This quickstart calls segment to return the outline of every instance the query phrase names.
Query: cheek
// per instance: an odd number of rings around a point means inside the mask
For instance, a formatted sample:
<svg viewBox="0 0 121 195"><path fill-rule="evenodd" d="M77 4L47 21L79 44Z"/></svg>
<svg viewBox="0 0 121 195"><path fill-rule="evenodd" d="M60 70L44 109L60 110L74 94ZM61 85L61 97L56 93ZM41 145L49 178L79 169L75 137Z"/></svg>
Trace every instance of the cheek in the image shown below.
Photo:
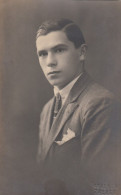
<svg viewBox="0 0 121 195"><path fill-rule="evenodd" d="M44 74L46 74L46 72L44 67L41 63L40 66L40 67Z"/></svg>
<svg viewBox="0 0 121 195"><path fill-rule="evenodd" d="M65 55L61 56L58 60L58 64L65 69L68 69L69 71L69 67L72 60L71 61L71 56L69 55Z"/></svg>
<svg viewBox="0 0 121 195"><path fill-rule="evenodd" d="M45 71L45 63L41 60L39 60L39 63L41 68L44 73Z"/></svg>
<svg viewBox="0 0 121 195"><path fill-rule="evenodd" d="M68 53L66 57L65 57L67 62L71 64L76 63L77 63L78 60L79 62L79 55L78 54L74 52L69 52L71 53Z"/></svg>
<svg viewBox="0 0 121 195"><path fill-rule="evenodd" d="M39 59L39 62L41 69L43 65L43 61Z"/></svg>
<svg viewBox="0 0 121 195"><path fill-rule="evenodd" d="M41 67L41 68L44 74L46 75L46 68L42 66Z"/></svg>

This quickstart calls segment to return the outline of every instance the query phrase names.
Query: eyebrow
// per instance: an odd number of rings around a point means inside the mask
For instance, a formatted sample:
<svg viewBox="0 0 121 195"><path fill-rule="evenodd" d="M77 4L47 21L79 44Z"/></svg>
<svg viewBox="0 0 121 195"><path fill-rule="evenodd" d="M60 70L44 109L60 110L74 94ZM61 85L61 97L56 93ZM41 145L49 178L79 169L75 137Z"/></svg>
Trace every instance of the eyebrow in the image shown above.
<svg viewBox="0 0 121 195"><path fill-rule="evenodd" d="M68 48L69 47L65 44L58 44L51 48L52 50L56 49L60 47Z"/></svg>
<svg viewBox="0 0 121 195"><path fill-rule="evenodd" d="M57 49L61 47L66 48L67 48L69 47L65 44L58 44L53 47L49 49L53 50ZM43 52L46 52L48 50L44 49L43 50L39 50L38 53L39 54Z"/></svg>

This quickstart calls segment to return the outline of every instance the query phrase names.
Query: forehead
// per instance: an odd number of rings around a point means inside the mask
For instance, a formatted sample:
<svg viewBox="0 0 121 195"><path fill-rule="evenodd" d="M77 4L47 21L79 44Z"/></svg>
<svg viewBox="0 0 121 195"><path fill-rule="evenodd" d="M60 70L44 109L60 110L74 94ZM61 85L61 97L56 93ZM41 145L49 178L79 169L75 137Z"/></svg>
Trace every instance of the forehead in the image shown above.
<svg viewBox="0 0 121 195"><path fill-rule="evenodd" d="M51 48L57 45L62 44L69 46L73 45L74 44L70 41L68 39L66 35L63 31L55 31L51 32L46 35L39 36L36 41L36 45L38 50L46 49Z"/></svg>

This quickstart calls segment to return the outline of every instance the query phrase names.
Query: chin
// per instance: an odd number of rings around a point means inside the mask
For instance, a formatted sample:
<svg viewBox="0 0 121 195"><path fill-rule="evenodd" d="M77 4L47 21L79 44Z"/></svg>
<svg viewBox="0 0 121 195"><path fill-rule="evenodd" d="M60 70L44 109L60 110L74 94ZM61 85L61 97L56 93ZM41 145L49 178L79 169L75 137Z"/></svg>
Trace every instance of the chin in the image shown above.
<svg viewBox="0 0 121 195"><path fill-rule="evenodd" d="M60 90L66 86L69 82L62 82L52 81L54 82L50 81L49 82L53 87L56 86L59 90L60 88Z"/></svg>
<svg viewBox="0 0 121 195"><path fill-rule="evenodd" d="M59 88L60 84L61 83L59 83L55 81L56 82L52 81L54 82L50 81L48 82L53 86L55 86Z"/></svg>

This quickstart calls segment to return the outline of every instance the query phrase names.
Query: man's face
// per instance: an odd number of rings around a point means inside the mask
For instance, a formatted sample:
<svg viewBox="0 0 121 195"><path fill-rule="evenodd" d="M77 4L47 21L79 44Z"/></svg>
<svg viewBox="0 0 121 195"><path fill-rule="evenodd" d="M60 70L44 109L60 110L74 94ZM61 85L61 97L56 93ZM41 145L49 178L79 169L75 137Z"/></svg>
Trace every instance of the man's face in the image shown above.
<svg viewBox="0 0 121 195"><path fill-rule="evenodd" d="M74 46L73 42L69 41L66 35L63 31L54 31L45 35L38 37L37 42L36 40L37 52L38 56L40 65L45 75L45 76L51 85L58 87L60 89L62 89L64 87L72 80L81 73L82 67L81 68L80 57L80 48L78 49Z"/></svg>

